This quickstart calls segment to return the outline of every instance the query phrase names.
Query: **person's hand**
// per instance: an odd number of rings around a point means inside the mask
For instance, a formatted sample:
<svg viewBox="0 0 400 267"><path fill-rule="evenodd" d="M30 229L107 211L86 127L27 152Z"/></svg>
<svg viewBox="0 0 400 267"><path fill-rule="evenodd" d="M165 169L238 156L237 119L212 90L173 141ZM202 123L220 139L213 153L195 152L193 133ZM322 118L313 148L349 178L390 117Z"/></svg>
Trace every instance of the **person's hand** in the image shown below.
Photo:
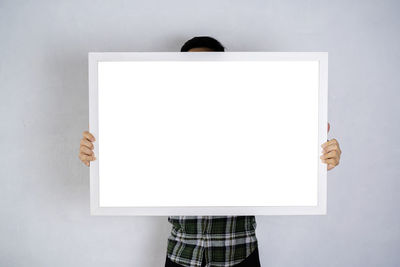
<svg viewBox="0 0 400 267"><path fill-rule="evenodd" d="M93 151L94 147L93 142L95 141L95 137L89 132L85 131L81 140L80 141L79 158L86 166L90 166L90 161L92 161L96 160L96 158Z"/></svg>
<svg viewBox="0 0 400 267"><path fill-rule="evenodd" d="M335 139L331 139L320 146L323 148L323 155L319 156L322 161L322 162L327 164L327 169L328 171L334 168L339 164L341 153L342 153L337 140ZM328 133L330 129L330 124L328 122Z"/></svg>

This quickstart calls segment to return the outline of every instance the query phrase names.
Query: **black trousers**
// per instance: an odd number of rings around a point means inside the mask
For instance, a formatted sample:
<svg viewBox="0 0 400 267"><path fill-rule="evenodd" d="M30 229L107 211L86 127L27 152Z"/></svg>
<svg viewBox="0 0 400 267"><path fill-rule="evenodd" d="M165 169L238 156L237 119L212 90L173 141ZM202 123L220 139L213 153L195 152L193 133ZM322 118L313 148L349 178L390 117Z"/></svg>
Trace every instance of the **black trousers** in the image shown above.
<svg viewBox="0 0 400 267"><path fill-rule="evenodd" d="M233 266L236 267L261 267L259 257L258 248L256 248L253 252L252 254L251 254L244 260L243 261L236 265ZM182 265L176 264L177 263L171 261L167 256L166 260L165 267L182 267ZM205 262L206 262L204 254L203 255L202 266L205 266Z"/></svg>

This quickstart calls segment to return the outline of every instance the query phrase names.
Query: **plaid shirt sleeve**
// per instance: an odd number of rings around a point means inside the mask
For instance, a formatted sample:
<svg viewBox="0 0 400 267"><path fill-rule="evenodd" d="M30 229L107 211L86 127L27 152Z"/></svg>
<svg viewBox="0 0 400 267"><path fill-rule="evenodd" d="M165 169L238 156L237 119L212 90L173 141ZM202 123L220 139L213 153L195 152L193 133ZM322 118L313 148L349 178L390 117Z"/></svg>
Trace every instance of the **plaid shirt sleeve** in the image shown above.
<svg viewBox="0 0 400 267"><path fill-rule="evenodd" d="M168 239L167 254L168 258L172 261L183 266L190 267L200 267L204 253L206 260L207 266L218 266L229 267L238 264L250 255L254 251L257 246L257 239L255 234L256 224L255 216L171 216L167 219L172 225L172 230Z"/></svg>

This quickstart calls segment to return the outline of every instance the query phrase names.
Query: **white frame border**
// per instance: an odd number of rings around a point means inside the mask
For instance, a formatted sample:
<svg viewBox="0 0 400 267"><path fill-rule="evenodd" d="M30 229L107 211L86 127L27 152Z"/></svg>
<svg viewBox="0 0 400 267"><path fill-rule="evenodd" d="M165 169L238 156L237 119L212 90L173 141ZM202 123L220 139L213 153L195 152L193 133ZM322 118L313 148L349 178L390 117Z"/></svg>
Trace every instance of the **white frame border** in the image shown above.
<svg viewBox="0 0 400 267"><path fill-rule="evenodd" d="M99 136L98 129L98 62L103 61L266 61L319 61L319 70L320 74L319 89L319 130L318 153L320 154L321 149L320 145L327 140L328 79L328 52L227 52L223 53L219 52L195 53L167 52L89 52L89 131L98 137ZM162 207L158 206L150 207L100 207L99 202L99 161L101 157L98 152L99 143L93 148L98 160L91 162L90 169L90 205L91 215L103 215L126 216L138 215L149 216L153 215L157 216L188 215L200 216L257 215L324 215L327 211L327 174L326 165L319 160L318 181L318 206L233 206L180 206Z"/></svg>

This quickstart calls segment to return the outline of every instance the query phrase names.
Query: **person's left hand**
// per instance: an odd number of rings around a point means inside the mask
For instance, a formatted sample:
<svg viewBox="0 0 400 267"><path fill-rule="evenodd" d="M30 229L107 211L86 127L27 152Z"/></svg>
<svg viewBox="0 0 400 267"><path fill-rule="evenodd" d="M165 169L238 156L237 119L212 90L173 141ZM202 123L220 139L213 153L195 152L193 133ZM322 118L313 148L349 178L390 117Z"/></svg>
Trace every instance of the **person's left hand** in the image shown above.
<svg viewBox="0 0 400 267"><path fill-rule="evenodd" d="M328 171L332 169L338 165L340 160L341 152L338 141L335 139L331 139L320 146L323 148L323 155L319 156L322 161L322 162L327 164L327 169ZM330 124L328 122L328 133L330 129Z"/></svg>

